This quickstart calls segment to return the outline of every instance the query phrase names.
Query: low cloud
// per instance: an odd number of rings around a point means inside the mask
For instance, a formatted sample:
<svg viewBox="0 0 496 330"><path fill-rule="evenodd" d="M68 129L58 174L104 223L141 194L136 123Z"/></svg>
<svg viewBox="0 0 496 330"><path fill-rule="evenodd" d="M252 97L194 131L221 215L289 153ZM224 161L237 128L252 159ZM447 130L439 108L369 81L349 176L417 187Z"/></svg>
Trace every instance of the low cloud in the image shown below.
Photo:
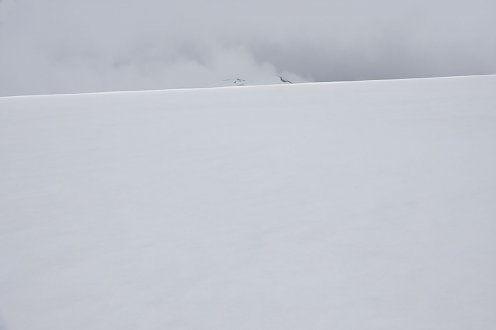
<svg viewBox="0 0 496 330"><path fill-rule="evenodd" d="M494 17L496 3L491 0L453 1L441 0L436 1L418 0L336 1L320 0L295 3L279 0L242 2L222 0L210 2L187 0L179 2L156 0L131 1L123 0L50 0L5 0L0 3L0 96L11 95L211 86L220 80L237 76L260 78L282 74L300 81L326 81L421 77L496 73L496 21Z"/></svg>

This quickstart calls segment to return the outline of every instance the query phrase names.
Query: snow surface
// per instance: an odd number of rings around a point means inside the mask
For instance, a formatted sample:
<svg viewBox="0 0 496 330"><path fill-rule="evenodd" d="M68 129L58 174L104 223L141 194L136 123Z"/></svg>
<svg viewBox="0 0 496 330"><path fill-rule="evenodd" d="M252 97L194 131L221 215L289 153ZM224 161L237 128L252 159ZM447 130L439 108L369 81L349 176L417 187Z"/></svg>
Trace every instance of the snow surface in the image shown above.
<svg viewBox="0 0 496 330"><path fill-rule="evenodd" d="M1 330L156 329L313 329L441 330L494 329L496 324L496 76L220 88L208 89L0 98L0 326Z"/></svg>

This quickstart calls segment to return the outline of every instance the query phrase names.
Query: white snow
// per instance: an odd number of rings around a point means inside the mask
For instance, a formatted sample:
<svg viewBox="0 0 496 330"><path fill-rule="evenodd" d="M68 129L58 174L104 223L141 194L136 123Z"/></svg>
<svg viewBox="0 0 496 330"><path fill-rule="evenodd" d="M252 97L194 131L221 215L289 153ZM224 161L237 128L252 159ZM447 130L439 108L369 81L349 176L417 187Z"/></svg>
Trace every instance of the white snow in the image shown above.
<svg viewBox="0 0 496 330"><path fill-rule="evenodd" d="M0 328L4 330L246 329L421 330L494 329L496 322L496 75L453 78L241 87L206 89L0 98Z"/></svg>

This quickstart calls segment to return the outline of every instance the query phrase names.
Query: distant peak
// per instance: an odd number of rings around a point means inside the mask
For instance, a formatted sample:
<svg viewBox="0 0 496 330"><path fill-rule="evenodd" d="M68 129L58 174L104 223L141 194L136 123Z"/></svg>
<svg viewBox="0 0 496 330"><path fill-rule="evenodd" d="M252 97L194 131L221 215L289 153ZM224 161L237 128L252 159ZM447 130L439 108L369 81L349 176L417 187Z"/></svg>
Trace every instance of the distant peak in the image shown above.
<svg viewBox="0 0 496 330"><path fill-rule="evenodd" d="M282 76L276 75L272 75L274 76L269 76L261 78L256 78L246 79L238 77L224 79L218 83L213 86L252 86L256 85L279 84L293 84L293 82L287 79Z"/></svg>
<svg viewBox="0 0 496 330"><path fill-rule="evenodd" d="M224 82L228 85L243 86L246 84L246 80L245 79L237 78L233 78L229 79L224 79L223 82Z"/></svg>
<svg viewBox="0 0 496 330"><path fill-rule="evenodd" d="M281 82L285 83L289 83L292 84L294 83L286 79L281 76L277 76L280 78Z"/></svg>

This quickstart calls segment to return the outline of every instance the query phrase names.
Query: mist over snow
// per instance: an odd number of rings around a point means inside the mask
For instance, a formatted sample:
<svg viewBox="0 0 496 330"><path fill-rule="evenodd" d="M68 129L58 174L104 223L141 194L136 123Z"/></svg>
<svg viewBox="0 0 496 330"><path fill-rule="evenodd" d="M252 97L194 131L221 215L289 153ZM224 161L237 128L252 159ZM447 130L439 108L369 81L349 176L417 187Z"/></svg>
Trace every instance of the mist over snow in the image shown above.
<svg viewBox="0 0 496 330"><path fill-rule="evenodd" d="M492 0L451 1L445 0L431 1L423 0L331 1L327 0L307 1L258 0L254 1L206 1L195 0L173 1L151 0L49 0L2 0L0 4L0 96L11 95L190 87L204 87L238 76L243 79L263 80L282 75L296 81L325 81L466 75L496 73L496 2Z"/></svg>
<svg viewBox="0 0 496 330"><path fill-rule="evenodd" d="M56 0L0 0L0 330L354 330L495 330L496 315L496 0Z"/></svg>

